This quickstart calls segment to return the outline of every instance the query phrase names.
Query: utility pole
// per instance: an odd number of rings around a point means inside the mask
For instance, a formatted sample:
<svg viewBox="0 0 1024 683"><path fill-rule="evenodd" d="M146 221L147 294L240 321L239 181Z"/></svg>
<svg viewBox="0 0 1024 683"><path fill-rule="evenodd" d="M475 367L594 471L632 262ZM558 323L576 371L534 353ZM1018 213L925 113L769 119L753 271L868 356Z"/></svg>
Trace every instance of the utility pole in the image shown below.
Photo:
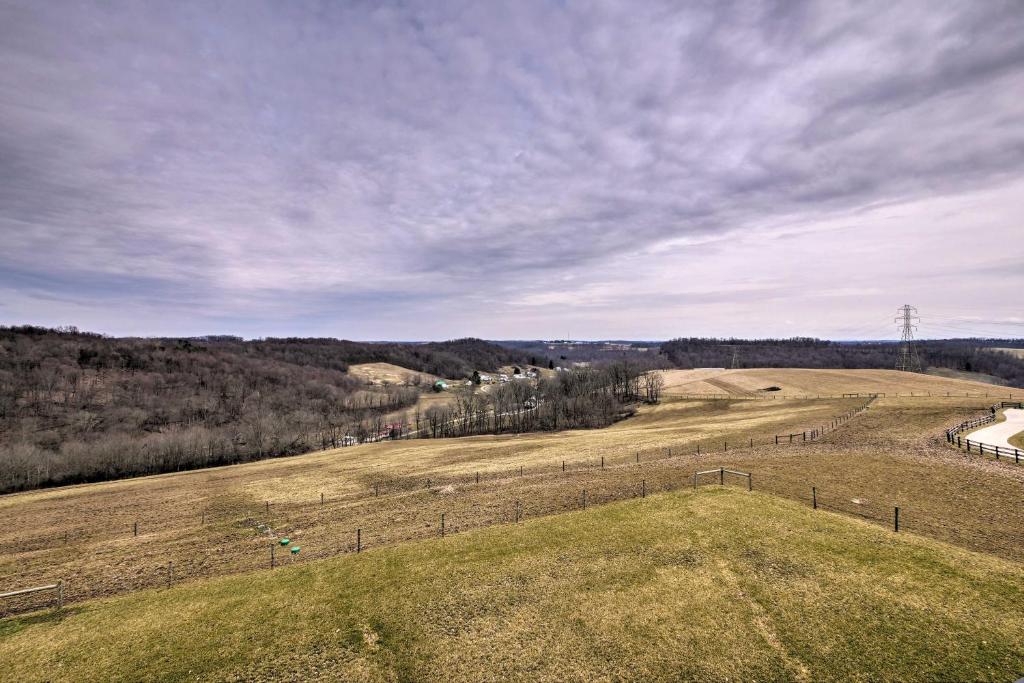
<svg viewBox="0 0 1024 683"><path fill-rule="evenodd" d="M896 364L896 369L901 371L916 372L921 372L921 365L914 341L914 331L917 327L916 323L919 319L916 308L910 305L904 305L898 309L894 321L901 325L901 344Z"/></svg>

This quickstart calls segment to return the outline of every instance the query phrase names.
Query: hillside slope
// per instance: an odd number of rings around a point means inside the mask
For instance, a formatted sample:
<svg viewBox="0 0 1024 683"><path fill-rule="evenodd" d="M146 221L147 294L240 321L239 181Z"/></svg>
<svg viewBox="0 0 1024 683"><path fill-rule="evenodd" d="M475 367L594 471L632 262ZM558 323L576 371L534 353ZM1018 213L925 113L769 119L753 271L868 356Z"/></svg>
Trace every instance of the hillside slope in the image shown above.
<svg viewBox="0 0 1024 683"><path fill-rule="evenodd" d="M647 680L1014 680L1024 669L1024 599L1019 565L760 494L714 488L658 496L335 559L84 604L60 613L42 613L0 621L0 658L12 680L443 680L453 681L642 679Z"/></svg>
<svg viewBox="0 0 1024 683"><path fill-rule="evenodd" d="M118 339L74 331L0 327L0 491L100 480L248 461L341 445L344 435L370 432L388 414L417 404L419 391L405 386L368 386L365 377L352 377L345 371L355 361L398 363L420 378L423 371L456 377L525 360L520 354L479 340L467 339L428 344L375 344L319 339L272 339L247 342L235 338L185 339Z"/></svg>
<svg viewBox="0 0 1024 683"><path fill-rule="evenodd" d="M723 394L735 396L790 397L841 396L845 394L864 394L875 393L889 395L931 394L937 397L949 394L953 396L994 397L1024 396L1024 389L1015 389L967 379L881 369L815 369L793 368L758 368L733 370L703 368L691 370L662 370L665 381L664 392L668 395L706 394Z"/></svg>

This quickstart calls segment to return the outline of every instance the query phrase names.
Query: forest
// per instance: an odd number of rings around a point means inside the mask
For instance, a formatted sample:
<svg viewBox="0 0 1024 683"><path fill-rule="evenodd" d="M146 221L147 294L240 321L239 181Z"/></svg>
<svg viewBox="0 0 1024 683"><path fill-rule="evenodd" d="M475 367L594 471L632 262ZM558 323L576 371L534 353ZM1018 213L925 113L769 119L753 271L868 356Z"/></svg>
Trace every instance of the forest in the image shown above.
<svg viewBox="0 0 1024 683"><path fill-rule="evenodd" d="M345 373L350 364L377 360L447 377L469 377L474 369L493 370L505 364L530 361L522 354L475 339L422 344L376 344L325 339L269 339L246 341L233 337L178 339L111 338L70 328L1 327L0 332L0 492L142 475L288 455L345 444L346 434L364 438L380 429L388 414L413 407L421 393L415 386L368 386Z"/></svg>

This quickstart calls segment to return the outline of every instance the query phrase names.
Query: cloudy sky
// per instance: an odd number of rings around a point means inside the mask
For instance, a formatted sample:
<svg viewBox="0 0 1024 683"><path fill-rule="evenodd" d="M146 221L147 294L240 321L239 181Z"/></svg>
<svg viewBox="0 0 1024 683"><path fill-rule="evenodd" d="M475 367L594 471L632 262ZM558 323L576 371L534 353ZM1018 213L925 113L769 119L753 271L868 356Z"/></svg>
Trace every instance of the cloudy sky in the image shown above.
<svg viewBox="0 0 1024 683"><path fill-rule="evenodd" d="M896 306L911 302L922 312L922 336L1024 335L1024 5L1019 0L966 2L526 2L85 2L0 0L0 323L68 324L117 335L322 335L357 339L522 338L666 338L683 335L815 335L849 339L893 336Z"/></svg>

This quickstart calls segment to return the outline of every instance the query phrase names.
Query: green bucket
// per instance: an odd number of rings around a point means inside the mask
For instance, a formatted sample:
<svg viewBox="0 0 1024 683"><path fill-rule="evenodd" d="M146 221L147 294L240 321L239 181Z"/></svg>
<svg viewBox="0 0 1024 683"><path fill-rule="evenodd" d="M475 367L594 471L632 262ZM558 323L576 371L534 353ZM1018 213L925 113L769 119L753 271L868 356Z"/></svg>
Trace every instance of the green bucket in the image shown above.
<svg viewBox="0 0 1024 683"><path fill-rule="evenodd" d="M289 545L291 539L287 538L283 538L281 539L280 540L280 545L285 546Z"/></svg>
<svg viewBox="0 0 1024 683"><path fill-rule="evenodd" d="M291 553L293 554L297 554L301 551L301 547L297 546L294 546L290 548Z"/></svg>

